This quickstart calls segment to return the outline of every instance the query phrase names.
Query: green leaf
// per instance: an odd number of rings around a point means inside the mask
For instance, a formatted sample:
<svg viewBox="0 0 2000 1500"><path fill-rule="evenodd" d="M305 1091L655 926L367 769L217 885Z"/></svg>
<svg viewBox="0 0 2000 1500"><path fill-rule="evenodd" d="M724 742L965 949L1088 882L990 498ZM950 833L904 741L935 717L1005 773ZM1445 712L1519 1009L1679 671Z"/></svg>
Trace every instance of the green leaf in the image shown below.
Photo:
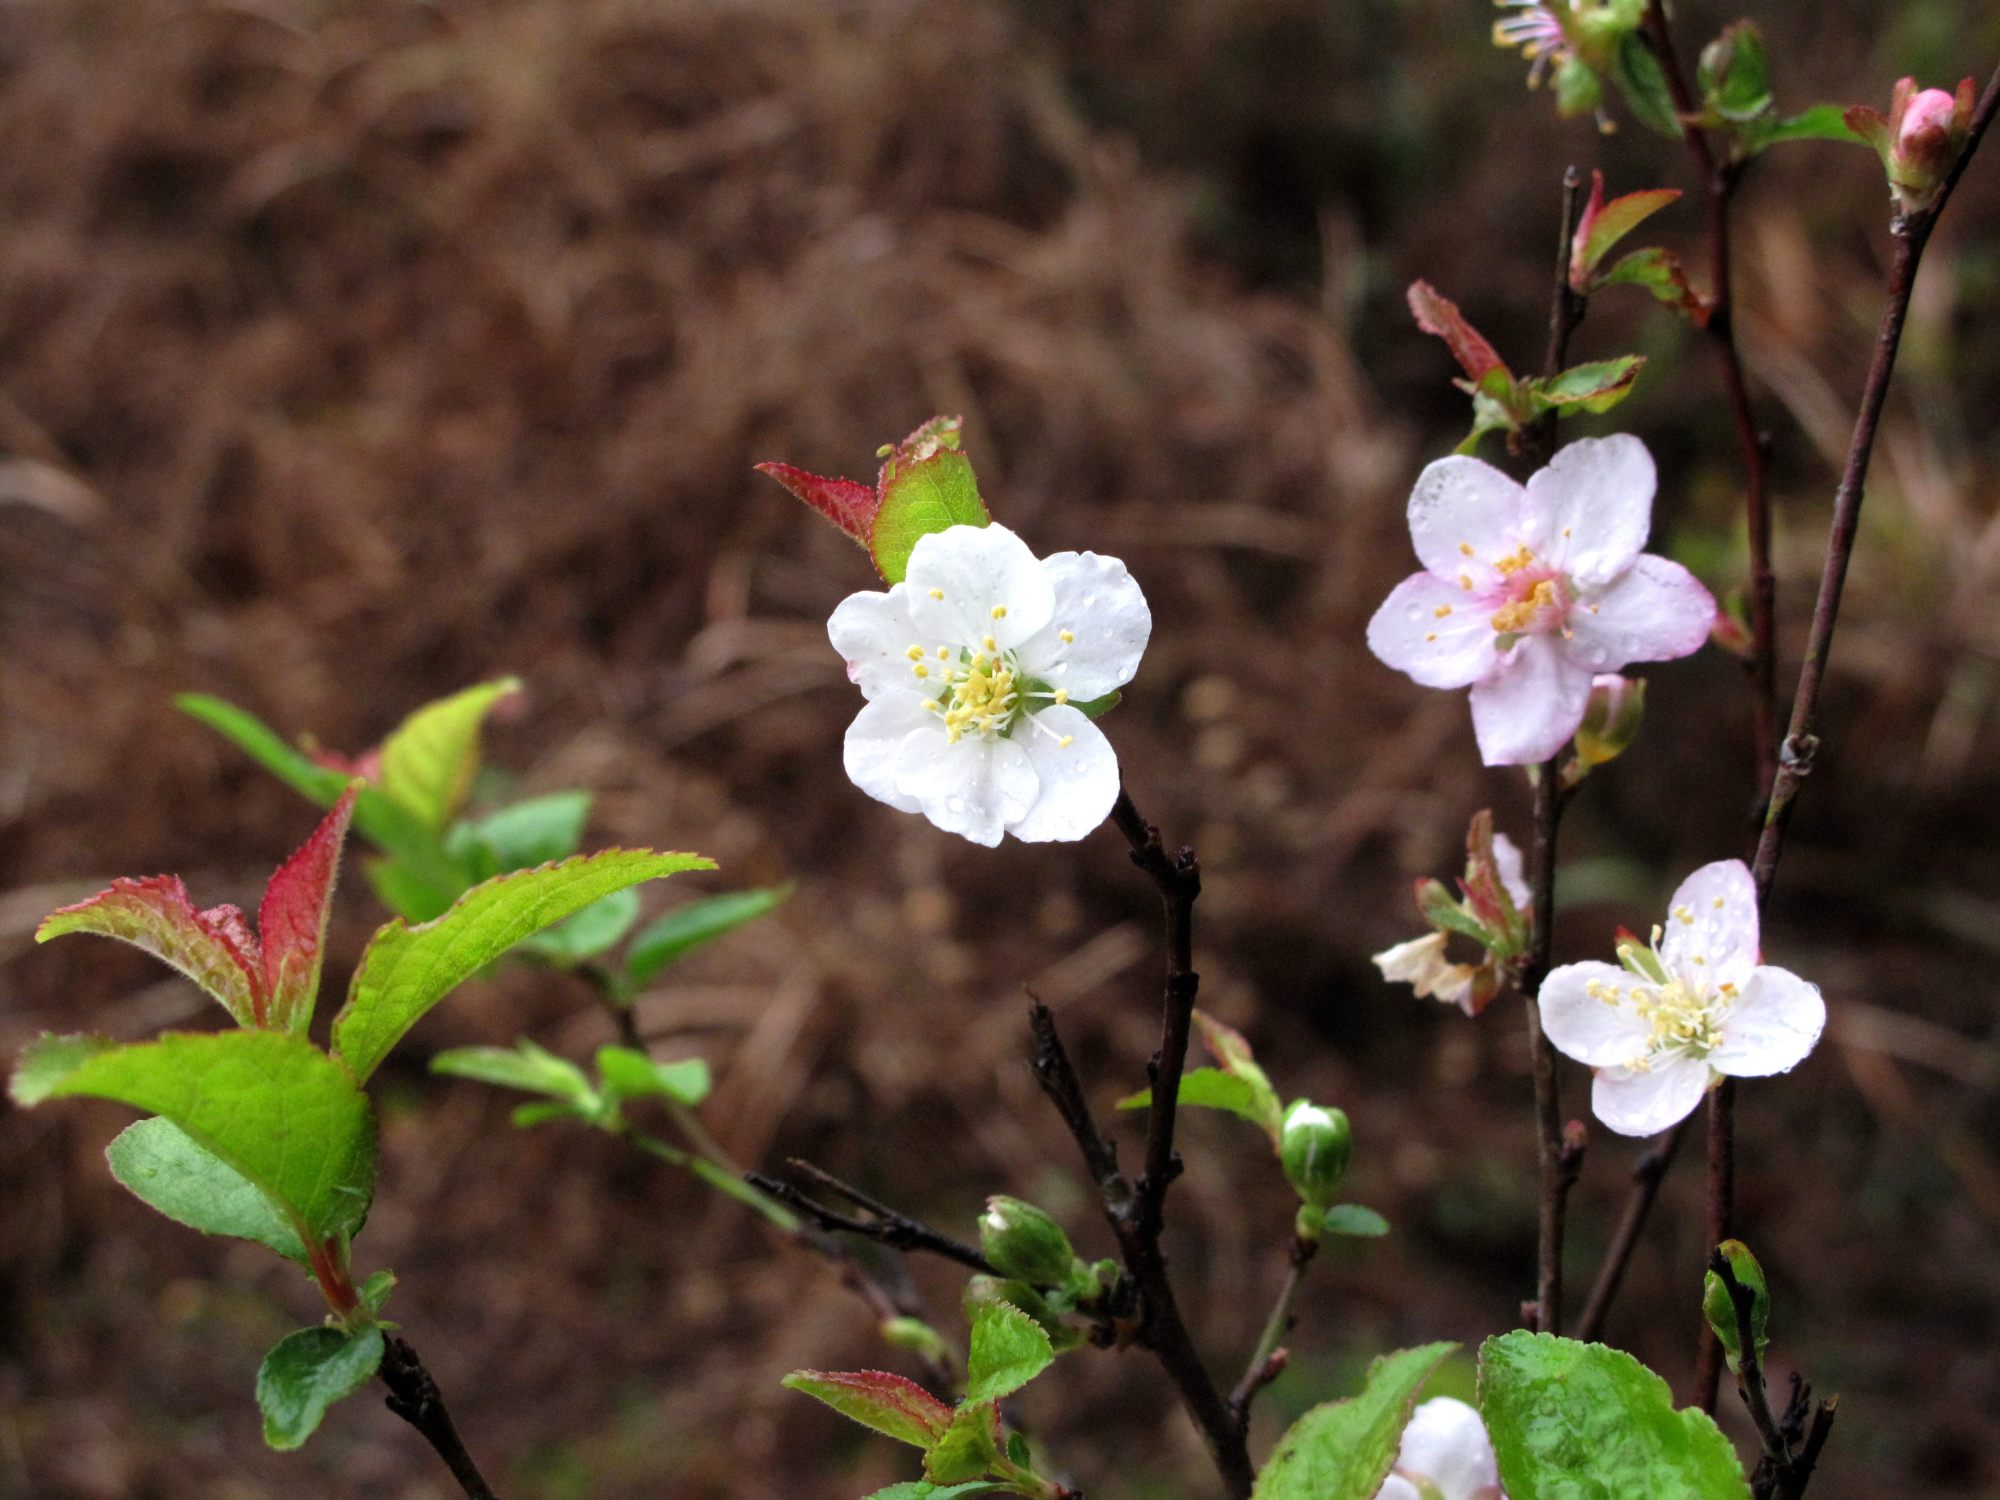
<svg viewBox="0 0 2000 1500"><path fill-rule="evenodd" d="M570 918L522 941L521 949L560 967L568 967L598 956L618 943L639 919L641 904L637 891L629 890L617 891L589 905Z"/></svg>
<svg viewBox="0 0 2000 1500"><path fill-rule="evenodd" d="M1705 299L1693 289L1677 256L1663 248L1653 247L1631 252L1598 275L1592 285L1593 290L1622 283L1646 287L1658 301L1684 309L1698 326L1705 324L1711 309Z"/></svg>
<svg viewBox="0 0 2000 1500"><path fill-rule="evenodd" d="M86 1095L111 1099L166 1118L299 1221L304 1234L323 1240L353 1230L364 1218L373 1186L376 1135L368 1101L346 1069L302 1038L275 1032L245 1030L210 1034L170 1034L148 1043L90 1051L73 1038L47 1038L30 1048L14 1081L16 1102L32 1105L44 1098Z"/></svg>
<svg viewBox="0 0 2000 1500"><path fill-rule="evenodd" d="M1082 701L1072 700L1069 706L1074 707L1092 721L1101 718L1118 705L1122 698L1122 690L1114 690L1109 693L1093 699Z"/></svg>
<svg viewBox="0 0 2000 1500"><path fill-rule="evenodd" d="M1838 105L1826 104L1814 106L1786 119L1754 122L1743 127L1741 134L1751 151L1760 151L1772 145L1797 140L1827 140L1867 145L1867 139L1851 126L1842 107Z"/></svg>
<svg viewBox="0 0 2000 1500"><path fill-rule="evenodd" d="M372 1326L353 1333L330 1327L309 1328L289 1334L268 1352L257 1374L256 1397L264 1418L264 1439L271 1448L282 1450L297 1449L318 1428L329 1406L363 1386L377 1371L384 1356L384 1337L380 1327Z"/></svg>
<svg viewBox="0 0 2000 1500"><path fill-rule="evenodd" d="M1579 411L1600 414L1619 404L1629 394L1646 360L1644 356L1633 355L1574 366L1549 379L1537 378L1526 382L1533 408L1538 412L1554 409L1566 416Z"/></svg>
<svg viewBox="0 0 2000 1500"><path fill-rule="evenodd" d="M1371 1363L1362 1393L1352 1398L1320 1405L1307 1412L1285 1434L1257 1479L1252 1500L1371 1500L1389 1473L1421 1384L1456 1344L1434 1343L1384 1356Z"/></svg>
<svg viewBox="0 0 2000 1500"><path fill-rule="evenodd" d="M883 484L881 504L873 521L869 548L884 579L893 585L904 580L910 554L923 536L959 525L985 526L991 519L978 491L970 460L961 452L944 447L929 457L902 467Z"/></svg>
<svg viewBox="0 0 2000 1500"><path fill-rule="evenodd" d="M1390 1231L1388 1220L1375 1211L1357 1204L1336 1204L1325 1211L1322 1221L1324 1231L1330 1234L1355 1237L1382 1237Z"/></svg>
<svg viewBox="0 0 2000 1500"><path fill-rule="evenodd" d="M116 1050L119 1044L105 1038L83 1035L62 1036L45 1034L21 1053L9 1083L9 1094L14 1103L23 1108L36 1106L53 1095L61 1083L92 1058Z"/></svg>
<svg viewBox="0 0 2000 1500"><path fill-rule="evenodd" d="M573 790L523 800L474 820L461 821L452 827L446 841L447 850L480 879L561 859L575 853L583 836L593 798L589 791Z"/></svg>
<svg viewBox="0 0 2000 1500"><path fill-rule="evenodd" d="M836 1372L802 1370L789 1373L781 1383L786 1387L813 1396L855 1422L891 1438L928 1450L952 1423L953 1410L910 1379L882 1371Z"/></svg>
<svg viewBox="0 0 2000 1500"><path fill-rule="evenodd" d="M1672 93L1660 64L1641 35L1633 31L1621 38L1609 72L1635 117L1646 126L1672 138L1681 137L1682 126Z"/></svg>
<svg viewBox="0 0 2000 1500"><path fill-rule="evenodd" d="M1032 1317L1002 1300L981 1302L974 1315L971 1332L966 1395L966 1401L996 1400L1024 1386L1052 1363L1055 1355L1048 1335Z"/></svg>
<svg viewBox="0 0 2000 1500"><path fill-rule="evenodd" d="M134 1123L113 1140L105 1153L114 1178L143 1201L172 1220L206 1234L226 1235L260 1243L303 1266L308 1264L307 1252L294 1225L258 1186L194 1140L170 1120L154 1116Z"/></svg>
<svg viewBox="0 0 2000 1500"><path fill-rule="evenodd" d="M697 1106L707 1097L711 1086L710 1072L705 1059L691 1058L662 1064L639 1050L607 1045L599 1050L596 1057L598 1071L607 1090L622 1098L663 1097L689 1107Z"/></svg>
<svg viewBox="0 0 2000 1500"><path fill-rule="evenodd" d="M509 677L471 687L415 710L382 744L381 788L389 797L409 811L433 836L441 833L460 807L480 762L480 733L486 715L496 702L519 691L519 680Z"/></svg>
<svg viewBox="0 0 2000 1500"><path fill-rule="evenodd" d="M1580 258L1582 275L1586 278L1617 243L1648 218L1682 197L1679 189L1655 189L1624 195L1603 204L1592 217L1581 237L1583 241Z"/></svg>
<svg viewBox="0 0 2000 1500"><path fill-rule="evenodd" d="M794 888L790 883L781 886L727 893L701 899L665 913L643 929L633 940L626 951L623 983L628 992L640 989L664 968L699 947L771 911L790 897Z"/></svg>
<svg viewBox="0 0 2000 1500"><path fill-rule="evenodd" d="M1629 1355L1609 1347L1517 1331L1487 1340L1480 1351L1479 1406L1492 1436L1503 1482L1512 1500L1597 1500L1601 1497L1642 1495L1651 1500L1746 1500L1751 1493L1734 1450L1710 1418L1694 1408L1676 1412L1668 1384Z"/></svg>
<svg viewBox="0 0 2000 1500"><path fill-rule="evenodd" d="M865 1500L968 1500L972 1497L1009 1493L1007 1486L984 1480L977 1480L963 1484L943 1486L924 1481L902 1482L874 1492Z"/></svg>
<svg viewBox="0 0 2000 1500"><path fill-rule="evenodd" d="M1178 1096L1181 1105L1217 1109L1236 1115L1267 1130L1271 1128L1267 1106L1276 1102L1265 1098L1268 1088L1261 1092L1252 1080L1214 1068L1205 1067L1188 1070L1182 1076ZM1151 1092L1149 1088L1120 1099L1116 1106L1122 1110L1151 1107Z"/></svg>
<svg viewBox="0 0 2000 1500"><path fill-rule="evenodd" d="M414 928L396 920L376 932L355 973L347 1001L333 1023L336 1054L364 1081L406 1031L446 994L530 934L559 921L613 891L684 870L713 868L713 862L697 855L636 850L611 850L492 878L467 892L444 915Z"/></svg>
<svg viewBox="0 0 2000 1500"><path fill-rule="evenodd" d="M931 1444L925 1455L925 1473L935 1484L950 1485L979 1478L993 1468L1001 1457L1001 1427L996 1403L990 1400L978 1401L967 1399L955 1412L949 1425Z"/></svg>
<svg viewBox="0 0 2000 1500"><path fill-rule="evenodd" d="M379 1315L392 1293L398 1279L392 1271L384 1269L373 1273L367 1277L358 1289L358 1294L362 1302L372 1314Z"/></svg>
<svg viewBox="0 0 2000 1500"><path fill-rule="evenodd" d="M594 1108L597 1094L586 1074L574 1064L523 1038L512 1048L472 1047L448 1050L430 1059L431 1071L531 1093L538 1093Z"/></svg>
<svg viewBox="0 0 2000 1500"><path fill-rule="evenodd" d="M516 1128L524 1129L561 1119L574 1119L593 1124L600 1111L595 1107L587 1107L567 1102L542 1100L519 1105L509 1114L510 1123Z"/></svg>
<svg viewBox="0 0 2000 1500"><path fill-rule="evenodd" d="M256 947L241 913L234 906L197 911L182 881L173 875L137 879L121 878L87 899L61 908L40 922L35 934L37 943L73 933L89 933L128 943L156 957L192 981L225 1008L240 1027L257 1027L264 1002L264 985Z"/></svg>
<svg viewBox="0 0 2000 1500"><path fill-rule="evenodd" d="M388 856L376 856L363 859L364 873L378 900L395 915L413 923L429 921L442 914L473 882L468 878L455 878L448 884L440 884L428 877L419 867Z"/></svg>

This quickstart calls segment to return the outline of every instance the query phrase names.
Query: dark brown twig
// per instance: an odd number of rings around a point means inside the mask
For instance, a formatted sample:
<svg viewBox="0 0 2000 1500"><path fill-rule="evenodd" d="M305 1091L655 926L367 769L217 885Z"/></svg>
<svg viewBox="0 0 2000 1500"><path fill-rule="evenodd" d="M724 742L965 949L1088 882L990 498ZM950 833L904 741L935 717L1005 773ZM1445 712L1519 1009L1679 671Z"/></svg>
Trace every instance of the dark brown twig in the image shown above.
<svg viewBox="0 0 2000 1500"><path fill-rule="evenodd" d="M414 1427L444 1462L468 1500L497 1500L459 1437L436 1383L410 1343L391 1333L386 1337L384 1357L377 1373L390 1391L385 1403L391 1411Z"/></svg>
<svg viewBox="0 0 2000 1500"><path fill-rule="evenodd" d="M978 1249L891 1208L808 1162L792 1158L787 1165L868 1215L858 1218L827 1207L793 1184L755 1171L742 1174L749 1184L805 1217L822 1231L870 1240L900 1251L931 1253L986 1275L1000 1274Z"/></svg>
<svg viewBox="0 0 2000 1500"><path fill-rule="evenodd" d="M1632 1186L1624 1209L1575 1330L1575 1338L1588 1342L1597 1339L1621 1286L1623 1277L1680 1143L1688 1131L1691 1116L1682 1121L1640 1158L1632 1173Z"/></svg>

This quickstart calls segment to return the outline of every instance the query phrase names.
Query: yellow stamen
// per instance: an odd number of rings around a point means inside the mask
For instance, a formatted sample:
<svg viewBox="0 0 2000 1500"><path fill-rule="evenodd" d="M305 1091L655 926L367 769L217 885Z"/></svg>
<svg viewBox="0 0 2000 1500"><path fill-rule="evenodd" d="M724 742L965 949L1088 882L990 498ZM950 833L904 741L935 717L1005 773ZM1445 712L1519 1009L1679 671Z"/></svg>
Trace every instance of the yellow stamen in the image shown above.
<svg viewBox="0 0 2000 1500"><path fill-rule="evenodd" d="M907 648L906 654L909 659L914 662L922 659L924 653L921 647L914 644Z"/></svg>
<svg viewBox="0 0 2000 1500"><path fill-rule="evenodd" d="M1068 644L1073 643L1075 638L1072 632L1066 629L1059 631L1059 638L1063 644Z"/></svg>
<svg viewBox="0 0 2000 1500"><path fill-rule="evenodd" d="M1435 608L1433 612L1435 618L1441 619L1450 616L1453 612L1453 607L1449 605L1440 605Z"/></svg>
<svg viewBox="0 0 2000 1500"><path fill-rule="evenodd" d="M943 591L939 588L933 588L928 591L930 599L941 601L945 598Z"/></svg>
<svg viewBox="0 0 2000 1500"><path fill-rule="evenodd" d="M1007 607L1003 604L995 604L990 611L991 619L998 620L1005 618L1007 614Z"/></svg>

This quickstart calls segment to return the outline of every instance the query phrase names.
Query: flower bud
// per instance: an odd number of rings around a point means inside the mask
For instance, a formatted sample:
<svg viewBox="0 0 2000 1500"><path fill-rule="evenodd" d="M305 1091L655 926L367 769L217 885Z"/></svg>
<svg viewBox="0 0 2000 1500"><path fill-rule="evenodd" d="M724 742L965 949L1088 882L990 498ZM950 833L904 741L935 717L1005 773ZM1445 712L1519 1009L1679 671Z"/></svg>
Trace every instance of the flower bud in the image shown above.
<svg viewBox="0 0 2000 1500"><path fill-rule="evenodd" d="M980 1222L981 1248L987 1259L1004 1275L1038 1286L1059 1287L1069 1283L1077 1259L1065 1233L1051 1216L1026 1201L1006 1195L991 1196Z"/></svg>
<svg viewBox="0 0 2000 1500"><path fill-rule="evenodd" d="M1955 95L1939 89L1917 90L1911 77L1897 83L1888 116L1861 105L1847 110L1844 117L1848 127L1874 147L1882 159L1897 207L1904 214L1926 208L1933 202L1969 133L1975 86L1971 77L1962 81Z"/></svg>
<svg viewBox="0 0 2000 1500"><path fill-rule="evenodd" d="M1770 1304L1766 1279L1755 1257L1741 1241L1727 1240L1717 1247L1717 1258L1727 1263L1736 1283L1752 1292L1750 1330L1759 1360L1768 1343L1766 1332ZM1712 1268L1704 1276L1703 1312L1725 1352L1730 1372L1739 1373L1743 1356L1740 1325L1731 1293L1721 1274Z"/></svg>
<svg viewBox="0 0 2000 1500"><path fill-rule="evenodd" d="M1584 771L1614 760L1632 744L1643 718L1645 681L1614 674L1594 676L1583 719L1575 735L1576 756Z"/></svg>
<svg viewBox="0 0 2000 1500"><path fill-rule="evenodd" d="M1768 111L1772 103L1769 60L1761 34L1753 23L1741 20L1729 26L1701 52L1698 70L1699 80L1706 103L1718 116L1735 121L1754 119Z"/></svg>
<svg viewBox="0 0 2000 1500"><path fill-rule="evenodd" d="M1319 1107L1300 1099L1288 1108L1281 1128L1280 1159L1284 1174L1303 1202L1321 1209L1332 1205L1345 1174L1351 1151L1351 1131L1347 1117L1342 1110Z"/></svg>
<svg viewBox="0 0 2000 1500"><path fill-rule="evenodd" d="M885 1320L879 1328L884 1341L893 1347L916 1353L921 1357L944 1363L950 1360L950 1351L942 1335L927 1322L913 1316L899 1316Z"/></svg>

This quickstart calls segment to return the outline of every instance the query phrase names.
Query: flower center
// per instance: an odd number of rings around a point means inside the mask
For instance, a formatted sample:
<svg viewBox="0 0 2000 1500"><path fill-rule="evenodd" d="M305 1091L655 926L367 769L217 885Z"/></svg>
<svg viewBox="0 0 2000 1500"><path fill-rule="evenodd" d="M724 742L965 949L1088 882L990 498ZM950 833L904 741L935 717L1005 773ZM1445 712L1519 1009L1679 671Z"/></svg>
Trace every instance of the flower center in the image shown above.
<svg viewBox="0 0 2000 1500"><path fill-rule="evenodd" d="M1543 577L1501 605L1489 618L1495 631L1503 636L1550 628L1558 623L1564 607L1561 585L1554 577ZM1500 566L1504 572L1507 564L1504 559Z"/></svg>
<svg viewBox="0 0 2000 1500"><path fill-rule="evenodd" d="M1051 688L1025 675L1015 652L1001 650L990 633L977 643L954 652L946 645L929 652L916 643L906 648L914 676L927 687L935 684L935 696L925 698L923 708L941 718L948 743L955 744L968 735L983 739L1008 736L1024 717L1045 733L1055 733L1034 719L1030 704L1035 700L1055 704L1068 704L1068 690ZM1058 736L1058 748L1068 748L1073 736ZM1066 646L1075 638L1066 628L1059 636ZM1004 606L994 607L994 619L1005 618Z"/></svg>

